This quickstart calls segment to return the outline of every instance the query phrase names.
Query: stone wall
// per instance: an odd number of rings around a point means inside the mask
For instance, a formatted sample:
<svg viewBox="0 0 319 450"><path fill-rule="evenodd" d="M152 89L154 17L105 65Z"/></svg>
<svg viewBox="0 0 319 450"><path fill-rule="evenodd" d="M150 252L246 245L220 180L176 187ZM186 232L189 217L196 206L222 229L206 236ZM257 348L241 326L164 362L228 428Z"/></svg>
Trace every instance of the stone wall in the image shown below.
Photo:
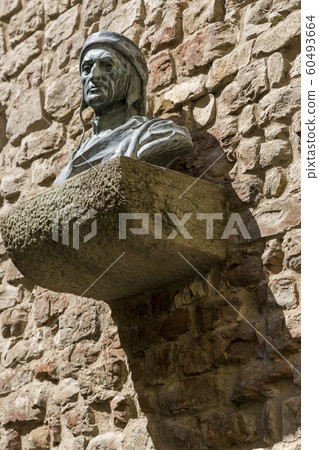
<svg viewBox="0 0 319 450"><path fill-rule="evenodd" d="M34 286L15 269L0 241L1 379L0 385L1 449L34 449L57 448L65 450L96 449L255 449L260 448L299 449L300 324L299 291L300 255L300 41L300 0L166 0L0 0L0 50L2 79L0 85L0 162L1 184L0 205L2 214L21 201L47 189L65 164L80 137L81 127L78 112L81 99L77 60L86 35L101 29L121 32L138 44L145 53L149 64L148 115L170 118L190 128L194 142L194 152L174 165L174 170L224 185L228 192L232 210L240 213L252 236L250 241L233 236L225 266L211 269L205 276L218 292L194 273L192 282L117 303L112 310L103 302L51 292ZM88 127L91 113L86 112Z"/></svg>

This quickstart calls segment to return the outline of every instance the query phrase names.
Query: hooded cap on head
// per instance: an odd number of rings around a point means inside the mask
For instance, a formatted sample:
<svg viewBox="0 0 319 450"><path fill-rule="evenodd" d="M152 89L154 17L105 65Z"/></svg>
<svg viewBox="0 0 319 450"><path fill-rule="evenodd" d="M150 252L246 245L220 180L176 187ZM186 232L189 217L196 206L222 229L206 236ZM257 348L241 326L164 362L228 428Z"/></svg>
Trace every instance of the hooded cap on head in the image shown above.
<svg viewBox="0 0 319 450"><path fill-rule="evenodd" d="M103 47L105 45L109 46L120 53L125 59L129 61L136 70L141 82L141 95L137 102L134 105L136 110L139 115L145 115L146 87L148 76L147 64L142 53L136 45L129 39L119 33L107 31L102 31L93 34L88 37L83 46L80 57L80 74L82 71L82 62L85 55L90 48L96 48Z"/></svg>

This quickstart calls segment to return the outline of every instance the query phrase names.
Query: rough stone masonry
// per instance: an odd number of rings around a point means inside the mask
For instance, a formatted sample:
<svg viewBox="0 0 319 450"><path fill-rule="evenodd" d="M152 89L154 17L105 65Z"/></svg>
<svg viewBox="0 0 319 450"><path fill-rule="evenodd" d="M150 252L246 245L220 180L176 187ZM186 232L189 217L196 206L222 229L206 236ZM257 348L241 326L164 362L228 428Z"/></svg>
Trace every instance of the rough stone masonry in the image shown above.
<svg viewBox="0 0 319 450"><path fill-rule="evenodd" d="M20 202L44 191L51 186L80 140L78 57L87 35L100 30L116 31L133 40L146 55L149 68L148 115L170 119L190 129L195 150L175 163L174 170L225 186L232 212L239 212L252 237L249 241L233 235L225 263L203 274L208 283L195 273L192 281L149 292L116 304L111 310L105 302L56 293L36 287L15 269L0 241L1 366L0 371L1 449L120 450L231 449L299 449L300 407L300 207L300 0L202 0L167 0L2 0L0 4L0 133L1 215ZM87 130L93 115L88 109L85 114Z"/></svg>

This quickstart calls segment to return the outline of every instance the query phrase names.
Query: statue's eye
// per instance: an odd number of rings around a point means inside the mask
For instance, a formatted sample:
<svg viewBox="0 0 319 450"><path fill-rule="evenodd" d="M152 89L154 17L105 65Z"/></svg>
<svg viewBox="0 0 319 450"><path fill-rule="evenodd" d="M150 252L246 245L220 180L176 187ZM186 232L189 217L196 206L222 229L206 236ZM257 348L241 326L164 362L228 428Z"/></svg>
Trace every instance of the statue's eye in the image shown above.
<svg viewBox="0 0 319 450"><path fill-rule="evenodd" d="M113 67L113 64L109 61L101 61L100 63L101 67L104 70L108 72L112 71Z"/></svg>
<svg viewBox="0 0 319 450"><path fill-rule="evenodd" d="M91 70L91 66L87 64L83 66L82 71L84 74L89 74Z"/></svg>

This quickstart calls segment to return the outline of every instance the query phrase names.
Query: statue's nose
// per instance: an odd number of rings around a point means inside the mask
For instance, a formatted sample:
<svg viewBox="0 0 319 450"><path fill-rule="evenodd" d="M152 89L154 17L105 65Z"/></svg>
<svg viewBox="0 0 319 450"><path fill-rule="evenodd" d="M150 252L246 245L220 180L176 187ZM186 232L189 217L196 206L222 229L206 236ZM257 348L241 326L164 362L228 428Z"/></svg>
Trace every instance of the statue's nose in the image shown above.
<svg viewBox="0 0 319 450"><path fill-rule="evenodd" d="M94 80L100 80L101 78L100 68L99 68L98 64L95 63L92 68L91 73L91 79Z"/></svg>

